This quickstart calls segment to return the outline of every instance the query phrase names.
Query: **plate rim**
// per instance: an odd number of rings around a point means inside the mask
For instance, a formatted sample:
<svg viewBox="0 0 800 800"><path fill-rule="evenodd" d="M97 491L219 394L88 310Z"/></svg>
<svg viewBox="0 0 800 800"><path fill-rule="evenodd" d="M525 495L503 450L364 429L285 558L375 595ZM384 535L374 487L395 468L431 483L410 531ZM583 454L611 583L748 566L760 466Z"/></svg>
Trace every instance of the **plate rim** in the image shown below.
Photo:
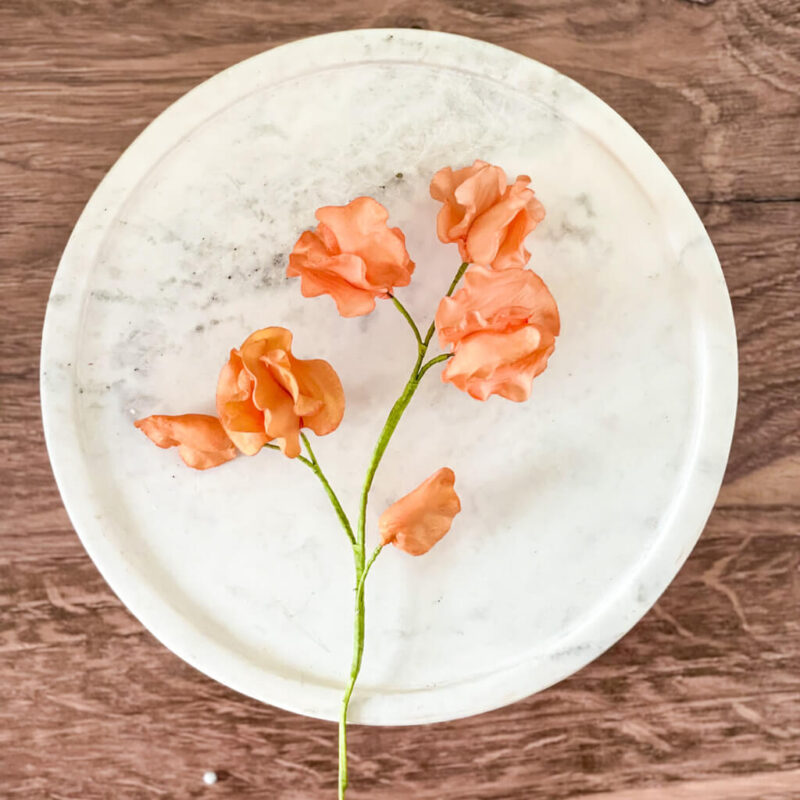
<svg viewBox="0 0 800 800"><path fill-rule="evenodd" d="M40 362L40 392L45 439L55 479L70 520L90 558L123 604L165 647L209 677L241 693L286 710L328 720L337 719L341 691L276 675L242 661L168 606L158 593L114 562L116 549L103 533L102 521L96 516L90 472L80 454L80 436L76 427L77 399L74 380L71 392L55 394L47 390L46 370L59 360L70 373L77 359L64 360L71 348L60 332L81 317L91 268L80 271L88 253L97 251L111 222L138 181L127 185L143 163L150 169L196 127L247 94L239 88L249 82L255 91L266 73L291 73L292 63L313 63L314 59L342 64L408 61L399 54L423 53L429 59L437 55L445 60L469 47L476 56L477 67L466 71L485 77L490 67L522 81L528 75L574 94L588 119L593 114L591 128L605 143L610 136L624 143L636 162L655 173L651 200L671 208L691 230L692 237L678 237L680 256L703 264L693 289L709 323L707 347L709 371L703 393L703 425L691 471L698 481L698 464L702 464L701 490L688 491L669 537L661 535L641 560L639 571L651 573L650 589L633 604L634 586L619 586L614 603L607 603L570 634L570 639L592 622L603 629L586 647L566 647L556 653L558 663L517 663L503 670L449 684L393 693L355 691L351 722L376 725L404 725L446 721L496 709L542 690L578 671L614 644L641 619L669 585L695 545L714 506L728 460L738 397L738 361L733 313L722 270L708 234L685 192L660 158L621 116L587 88L532 58L486 42L454 34L410 29L381 28L340 31L301 39L269 49L221 71L184 94L152 120L118 158L88 200L68 240L53 281L44 321ZM351 59L348 54L375 49L374 58ZM323 68L319 62L313 70L298 70L291 79ZM423 62L429 66L448 67L448 63Z"/></svg>

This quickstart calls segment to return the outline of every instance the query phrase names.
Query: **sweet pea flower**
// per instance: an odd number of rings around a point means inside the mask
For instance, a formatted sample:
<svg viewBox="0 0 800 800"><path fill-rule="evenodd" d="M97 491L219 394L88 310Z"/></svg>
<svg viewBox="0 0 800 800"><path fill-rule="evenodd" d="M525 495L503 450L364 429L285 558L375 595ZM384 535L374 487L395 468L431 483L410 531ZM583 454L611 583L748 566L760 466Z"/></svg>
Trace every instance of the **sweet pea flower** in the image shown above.
<svg viewBox="0 0 800 800"><path fill-rule="evenodd" d="M285 455L292 458L300 454L299 432L303 428L308 428L318 435L328 434L337 428L343 416L345 401L342 385L333 367L324 360L303 360L295 358L291 353L292 333L283 327L271 327L256 331L249 336L238 350L231 351L229 360L220 373L217 389L217 412L227 435L244 454L253 455L265 444L275 440Z"/></svg>
<svg viewBox="0 0 800 800"><path fill-rule="evenodd" d="M193 414L185 414L176 416L154 415L138 420L134 424L158 446L162 448L177 447L182 460L190 467L201 470L220 465L235 458L239 453L217 418L209 415Z"/></svg>
<svg viewBox="0 0 800 800"><path fill-rule="evenodd" d="M450 468L441 468L411 492L388 507L379 517L379 531L382 544L392 544L409 554L417 556L426 553L449 531L453 519L461 510L460 500L454 489L455 475Z"/></svg>
<svg viewBox="0 0 800 800"><path fill-rule="evenodd" d="M436 327L442 349L451 348L454 354L442 374L442 381L449 382L478 400L485 400L493 393L517 402L529 399L533 378L544 370L560 330L559 314L555 301L541 278L532 271L518 268L499 271L473 265L466 273L463 287L452 296L443 298L436 313Z"/></svg>
<svg viewBox="0 0 800 800"><path fill-rule="evenodd" d="M512 184L507 186L505 173L501 168L477 159L473 165L455 170L447 166L435 174L430 185L430 197L443 203L437 217L437 233L440 240L446 243L457 243L463 261L500 270L526 266L531 254L524 246L524 240L545 217L545 209L528 186L531 179L523 174Z"/></svg>
<svg viewBox="0 0 800 800"><path fill-rule="evenodd" d="M388 228L387 223L389 214L385 207L371 197L359 197L344 206L329 206L318 209L315 215L319 223L315 231L306 231L300 236L289 258L287 277L301 277L301 291L304 297L314 297L328 293L333 299L340 314L345 317L362 316L374 310L376 297L387 297L394 287L408 285L415 266L406 249L404 233L398 228Z"/></svg>

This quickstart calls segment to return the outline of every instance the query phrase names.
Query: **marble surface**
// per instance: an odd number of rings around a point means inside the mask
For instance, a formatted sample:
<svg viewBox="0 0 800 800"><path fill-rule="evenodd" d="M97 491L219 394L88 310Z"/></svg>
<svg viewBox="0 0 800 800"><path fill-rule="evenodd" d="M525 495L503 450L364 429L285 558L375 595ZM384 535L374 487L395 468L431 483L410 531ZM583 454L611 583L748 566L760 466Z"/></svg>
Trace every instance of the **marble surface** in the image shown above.
<svg viewBox="0 0 800 800"><path fill-rule="evenodd" d="M366 656L351 712L353 721L378 724L427 722L471 714L513 701L559 680L590 661L634 625L671 580L700 534L719 487L730 443L736 399L736 347L728 294L708 236L676 181L638 135L602 102L573 82L538 63L490 45L442 34L397 30L347 32L296 42L235 66L189 93L156 120L120 159L89 202L66 249L51 294L43 341L42 397L48 448L67 509L88 551L121 599L163 643L204 672L242 692L302 713L334 719L350 656L352 558L325 497L308 470L271 452L201 474L184 468L175 452L155 449L131 424L149 413L212 412L215 378L228 350L258 326L282 325L293 329L297 356L327 358L341 375L349 406L339 431L316 442L318 456L348 511L353 511L372 444L414 360L414 342L401 316L386 302L368 317L344 321L328 298L306 300L284 275L287 253L318 207L370 194L388 207L418 265L411 286L397 293L425 326L459 263L456 249L437 242L427 184L435 169L483 158L529 175L549 215L529 240L532 262L559 302L563 327L555 353L527 403L476 402L429 374L395 436L374 483L368 539L383 508L442 465L454 468L463 509L450 534L423 559L390 549L379 557L368 584Z"/></svg>

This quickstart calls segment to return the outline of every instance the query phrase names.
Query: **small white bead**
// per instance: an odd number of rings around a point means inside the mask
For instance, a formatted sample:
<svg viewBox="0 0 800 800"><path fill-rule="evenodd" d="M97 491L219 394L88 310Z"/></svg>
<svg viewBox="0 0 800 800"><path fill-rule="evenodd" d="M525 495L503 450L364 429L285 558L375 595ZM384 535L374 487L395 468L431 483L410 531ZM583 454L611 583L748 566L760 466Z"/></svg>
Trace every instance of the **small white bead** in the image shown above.
<svg viewBox="0 0 800 800"><path fill-rule="evenodd" d="M203 774L203 782L207 785L212 785L216 783L218 778L216 773L212 771L208 771Z"/></svg>

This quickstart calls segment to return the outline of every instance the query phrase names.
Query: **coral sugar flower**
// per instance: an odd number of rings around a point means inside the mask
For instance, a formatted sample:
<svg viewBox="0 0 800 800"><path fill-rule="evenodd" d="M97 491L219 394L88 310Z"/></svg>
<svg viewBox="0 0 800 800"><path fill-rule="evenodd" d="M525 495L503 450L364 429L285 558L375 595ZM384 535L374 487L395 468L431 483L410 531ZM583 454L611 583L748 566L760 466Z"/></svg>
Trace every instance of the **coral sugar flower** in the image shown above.
<svg viewBox="0 0 800 800"><path fill-rule="evenodd" d="M374 310L376 297L387 297L394 287L408 285L415 266L406 249L404 235L400 229L387 227L388 212L380 203L369 197L359 197L346 205L321 207L316 213L319 224L315 231L306 231L300 236L289 258L287 277L301 277L301 291L305 298L328 294L333 298L340 314L345 317L362 316Z"/></svg>
<svg viewBox="0 0 800 800"><path fill-rule="evenodd" d="M501 168L476 159L473 165L455 170L447 166L435 174L430 185L431 198L444 203L437 217L437 233L440 240L446 243L457 243L463 261L494 268L498 270L526 266L531 254L524 248L524 240L545 217L545 209L528 186L531 178L521 174L512 185L506 185L506 174Z"/></svg>
<svg viewBox="0 0 800 800"><path fill-rule="evenodd" d="M220 373L217 389L217 411L226 433L243 453L252 455L268 442L275 440L285 455L294 458L300 454L300 430L307 427L319 435L328 434L337 428L343 416L345 401L342 385L333 367L325 360L299 360L291 353L292 333L283 327L271 327L256 331L248 337L239 349L231 351L229 360Z"/></svg>

